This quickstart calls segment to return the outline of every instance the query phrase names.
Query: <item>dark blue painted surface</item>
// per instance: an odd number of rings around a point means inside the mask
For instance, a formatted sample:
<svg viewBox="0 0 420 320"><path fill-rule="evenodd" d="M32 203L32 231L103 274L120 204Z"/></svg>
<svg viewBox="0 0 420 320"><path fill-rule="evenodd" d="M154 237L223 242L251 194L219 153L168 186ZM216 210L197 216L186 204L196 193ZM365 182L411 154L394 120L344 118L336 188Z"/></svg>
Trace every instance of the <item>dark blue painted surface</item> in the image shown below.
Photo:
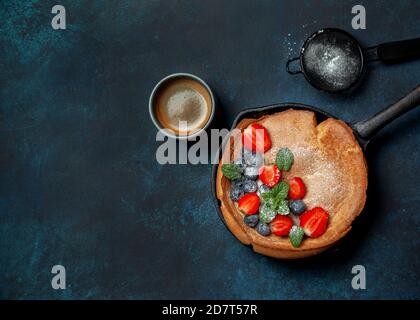
<svg viewBox="0 0 420 320"><path fill-rule="evenodd" d="M367 209L356 223L353 231L339 246L314 259L288 262L261 257L243 246L225 229L214 210L209 188L210 166L159 166L155 160L155 130L148 116L148 96L155 83L166 74L183 71L193 73L207 80L217 94L227 123L243 108L278 102L295 101L315 105L350 122L363 118L396 100L420 82L420 61L390 66L374 65L360 90L351 95L335 96L316 91L300 77L291 77L284 70L285 61L296 54L303 40L316 29L327 26L339 27L351 32L365 45L420 36L420 5L418 1L363 1L367 10L367 31L353 31L350 26L352 1L59 1L67 7L67 31L55 31L50 27L52 5L58 1L4 1L0 3L0 226L0 298L246 298L269 299L322 298L420 298L419 221L420 196L418 189L420 166L420 110L413 111L383 130L369 150L370 182ZM63 264L67 271L67 290L52 291L50 270L53 264ZM367 291L351 290L351 266L361 264L367 268Z"/></svg>

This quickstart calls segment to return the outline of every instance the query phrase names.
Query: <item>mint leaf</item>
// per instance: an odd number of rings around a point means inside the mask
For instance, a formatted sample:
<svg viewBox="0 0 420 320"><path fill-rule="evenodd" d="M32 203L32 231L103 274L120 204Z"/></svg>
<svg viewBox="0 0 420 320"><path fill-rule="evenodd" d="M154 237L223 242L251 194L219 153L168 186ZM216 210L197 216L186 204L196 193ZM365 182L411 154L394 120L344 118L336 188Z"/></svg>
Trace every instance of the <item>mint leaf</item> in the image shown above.
<svg viewBox="0 0 420 320"><path fill-rule="evenodd" d="M260 194L261 200L264 202L271 202L273 198L272 193L271 195L271 191L267 192Z"/></svg>
<svg viewBox="0 0 420 320"><path fill-rule="evenodd" d="M285 200L288 194L289 188L289 186L287 182L281 181L274 189L273 187L272 194L273 199L272 202L272 206L275 211L279 211L281 206L281 210L282 214L288 214L287 210L284 205L283 203Z"/></svg>
<svg viewBox="0 0 420 320"><path fill-rule="evenodd" d="M282 181L274 187L271 191L271 193L272 191L274 196L279 198L284 199L287 197L289 189L289 185L287 182L283 181Z"/></svg>
<svg viewBox="0 0 420 320"><path fill-rule="evenodd" d="M303 238L304 232L302 228L298 226L293 226L290 231L289 234L289 238L292 245L292 246L296 248L300 246L301 243Z"/></svg>
<svg viewBox="0 0 420 320"><path fill-rule="evenodd" d="M278 206L276 212L281 215L288 215L290 212L289 206L288 205L288 201L283 199Z"/></svg>
<svg viewBox="0 0 420 320"><path fill-rule="evenodd" d="M259 211L260 221L267 224L271 222L276 216L277 215L276 213L271 207L269 203L264 203L260 206Z"/></svg>
<svg viewBox="0 0 420 320"><path fill-rule="evenodd" d="M283 215L286 215L290 213L287 203L286 199L289 191L289 186L287 182L282 181L272 189L269 191L260 195L262 201L268 205L271 209L273 211Z"/></svg>
<svg viewBox="0 0 420 320"><path fill-rule="evenodd" d="M265 193L260 194L261 201L266 203L271 201L272 198L271 195L267 192Z"/></svg>
<svg viewBox="0 0 420 320"><path fill-rule="evenodd" d="M276 158L276 164L279 169L282 170L288 171L292 165L294 160L294 157L292 152L287 148L281 148L278 152Z"/></svg>
<svg viewBox="0 0 420 320"><path fill-rule="evenodd" d="M241 176L241 171L239 165L233 164L223 164L222 167L222 172L225 177L231 180L235 180L240 178Z"/></svg>
<svg viewBox="0 0 420 320"><path fill-rule="evenodd" d="M282 199L279 197L274 197L272 200L272 207L274 211L278 211L277 210L280 204L283 199Z"/></svg>

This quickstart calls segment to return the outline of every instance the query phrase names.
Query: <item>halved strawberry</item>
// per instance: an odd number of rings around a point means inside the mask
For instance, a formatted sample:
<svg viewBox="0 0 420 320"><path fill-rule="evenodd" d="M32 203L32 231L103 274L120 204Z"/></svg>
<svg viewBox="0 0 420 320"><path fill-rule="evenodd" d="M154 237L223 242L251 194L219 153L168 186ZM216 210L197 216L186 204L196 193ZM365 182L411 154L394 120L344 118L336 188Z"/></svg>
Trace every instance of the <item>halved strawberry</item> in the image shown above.
<svg viewBox="0 0 420 320"><path fill-rule="evenodd" d="M297 177L295 177L289 181L289 188L288 197L293 200L297 200L301 199L305 196L306 192L306 188L301 178Z"/></svg>
<svg viewBox="0 0 420 320"><path fill-rule="evenodd" d="M300 225L303 229L306 235L312 238L316 238L322 235L325 231L328 223L329 215L322 207L316 207L307 211L300 216Z"/></svg>
<svg viewBox="0 0 420 320"><path fill-rule="evenodd" d="M247 215L251 215L257 213L258 210L260 205L260 200L259 196L255 193L248 193L241 197L238 202L238 207L241 211Z"/></svg>
<svg viewBox="0 0 420 320"><path fill-rule="evenodd" d="M259 177L262 182L266 185L271 188L275 186L279 181L281 177L281 172L276 165L267 165L261 167L259 173Z"/></svg>
<svg viewBox="0 0 420 320"><path fill-rule="evenodd" d="M281 215L277 215L273 221L270 224L271 229L272 233L278 236L286 236L290 233L289 232L293 225L293 221L290 217Z"/></svg>
<svg viewBox="0 0 420 320"><path fill-rule="evenodd" d="M243 130L242 139L243 146L247 149L251 150L254 152L264 152L268 151L271 147L271 141L268 133L266 129L261 125L257 123L253 123Z"/></svg>

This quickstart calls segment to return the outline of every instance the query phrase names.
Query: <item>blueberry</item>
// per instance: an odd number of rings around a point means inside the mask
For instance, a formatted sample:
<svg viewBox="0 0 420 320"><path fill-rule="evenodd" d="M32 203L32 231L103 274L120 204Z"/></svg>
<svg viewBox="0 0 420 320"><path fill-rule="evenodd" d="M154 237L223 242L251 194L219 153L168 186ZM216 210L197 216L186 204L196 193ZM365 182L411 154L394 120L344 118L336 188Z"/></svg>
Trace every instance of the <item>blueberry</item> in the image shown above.
<svg viewBox="0 0 420 320"><path fill-rule="evenodd" d="M244 161L247 166L254 166L258 168L262 166L264 161L263 156L261 153L255 153L247 149L244 149L243 153L243 157Z"/></svg>
<svg viewBox="0 0 420 320"><path fill-rule="evenodd" d="M241 156L239 156L234 162L234 164L240 165L244 165L244 162Z"/></svg>
<svg viewBox="0 0 420 320"><path fill-rule="evenodd" d="M258 188L257 182L252 180L246 180L243 184L243 191L246 193L256 192Z"/></svg>
<svg viewBox="0 0 420 320"><path fill-rule="evenodd" d="M249 166L251 167L246 167L244 171L244 176L249 179L254 180L256 180L259 176L259 169L256 167Z"/></svg>
<svg viewBox="0 0 420 320"><path fill-rule="evenodd" d="M243 177L240 178L233 181L232 182L232 186L235 187L242 189L243 187L244 181L248 180Z"/></svg>
<svg viewBox="0 0 420 320"><path fill-rule="evenodd" d="M239 200L244 194L243 188L242 190L241 188L234 186L233 185L230 191L230 196L233 201L239 201Z"/></svg>
<svg viewBox="0 0 420 320"><path fill-rule="evenodd" d="M267 185L263 184L261 185L260 185L259 189L259 193L262 194L270 191L271 190Z"/></svg>
<svg viewBox="0 0 420 320"><path fill-rule="evenodd" d="M235 160L234 163L235 164L237 165L240 170L241 173L243 173L245 168L245 164L241 158L239 158Z"/></svg>
<svg viewBox="0 0 420 320"><path fill-rule="evenodd" d="M259 216L256 214L254 215L249 215L244 217L244 223L248 226L252 228L253 228L258 224L259 220Z"/></svg>
<svg viewBox="0 0 420 320"><path fill-rule="evenodd" d="M266 224L261 222L259 222L256 228L257 232L263 236L267 236L270 235L271 231L270 226Z"/></svg>
<svg viewBox="0 0 420 320"><path fill-rule="evenodd" d="M293 200L289 202L289 207L293 214L298 215L299 215L305 211L306 210L306 206L302 200Z"/></svg>

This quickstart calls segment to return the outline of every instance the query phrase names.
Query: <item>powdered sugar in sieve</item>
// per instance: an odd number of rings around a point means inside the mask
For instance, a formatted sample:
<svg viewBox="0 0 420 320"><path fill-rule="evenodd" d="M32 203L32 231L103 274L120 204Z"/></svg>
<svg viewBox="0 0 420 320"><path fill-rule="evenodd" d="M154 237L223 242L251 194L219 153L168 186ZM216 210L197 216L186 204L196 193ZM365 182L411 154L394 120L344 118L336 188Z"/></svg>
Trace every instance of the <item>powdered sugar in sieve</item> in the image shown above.
<svg viewBox="0 0 420 320"><path fill-rule="evenodd" d="M358 43L352 38L342 33L331 31L318 34L308 41L306 46L303 50L302 57L303 66L306 75L313 84L318 87L330 91L337 91L346 89L354 84L358 79L360 75L362 67L362 55Z"/></svg>

